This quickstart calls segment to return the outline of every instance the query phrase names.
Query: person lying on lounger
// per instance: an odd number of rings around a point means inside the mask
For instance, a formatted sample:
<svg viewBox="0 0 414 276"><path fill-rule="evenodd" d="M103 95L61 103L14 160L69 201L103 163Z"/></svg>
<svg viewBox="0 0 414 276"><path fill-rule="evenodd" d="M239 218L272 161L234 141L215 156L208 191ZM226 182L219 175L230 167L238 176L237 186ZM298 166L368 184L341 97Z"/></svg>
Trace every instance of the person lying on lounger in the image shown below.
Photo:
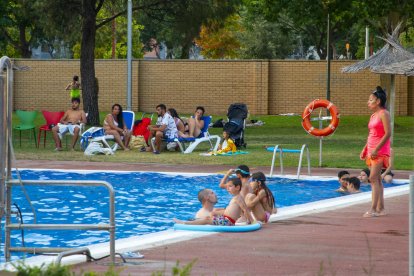
<svg viewBox="0 0 414 276"><path fill-rule="evenodd" d="M227 191L234 196L230 201L227 207L223 210L213 210L210 216L203 219L199 219L191 221L185 221L174 219L175 222L180 224L199 225L211 225L230 226L234 226L238 218L243 214L244 214L247 219L247 222L250 223L254 221L252 216L251 216L249 208L247 207L243 198L240 194L242 184L239 178L232 178L226 183Z"/></svg>

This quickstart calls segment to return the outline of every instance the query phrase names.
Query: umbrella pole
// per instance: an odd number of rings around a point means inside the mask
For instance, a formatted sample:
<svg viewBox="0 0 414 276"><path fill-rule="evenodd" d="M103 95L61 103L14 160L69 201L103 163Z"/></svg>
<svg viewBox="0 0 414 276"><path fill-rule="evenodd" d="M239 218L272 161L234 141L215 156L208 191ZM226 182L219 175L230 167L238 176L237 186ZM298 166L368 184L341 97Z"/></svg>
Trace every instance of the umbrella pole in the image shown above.
<svg viewBox="0 0 414 276"><path fill-rule="evenodd" d="M395 106L395 75L392 74L391 76L390 85L390 101L389 108L390 116L391 134L390 140L391 142L391 147L393 143L394 129L394 124Z"/></svg>

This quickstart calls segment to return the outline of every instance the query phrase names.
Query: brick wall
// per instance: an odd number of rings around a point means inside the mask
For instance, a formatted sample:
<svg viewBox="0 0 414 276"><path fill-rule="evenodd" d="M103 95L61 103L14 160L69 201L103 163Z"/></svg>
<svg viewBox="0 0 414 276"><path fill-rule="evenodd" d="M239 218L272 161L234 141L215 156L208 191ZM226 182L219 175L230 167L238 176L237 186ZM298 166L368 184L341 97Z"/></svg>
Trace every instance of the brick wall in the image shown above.
<svg viewBox="0 0 414 276"><path fill-rule="evenodd" d="M157 104L163 103L170 107L176 108L179 113L192 113L196 105L203 105L210 114L225 114L229 105L235 102L245 102L252 114L267 114L300 113L311 100L326 97L326 62L320 61L251 60L247 61L139 60L134 60L132 80L132 107L134 111L153 112ZM26 60L21 59L13 61L18 65L30 66L30 71L15 72L14 93L14 108L32 110L66 110L69 106L69 92L64 89L75 74L80 75L79 60ZM331 100L336 104L343 115L352 115L369 114L366 104L369 93L378 85L389 86L389 77L371 73L367 71L350 74L341 73L341 68L352 63L348 61L333 61L331 65ZM96 75L99 80L99 107L101 111L109 111L113 103L118 103L125 107L127 102L126 95L127 64L125 60L95 60ZM413 115L414 109L414 78L396 76L396 115Z"/></svg>

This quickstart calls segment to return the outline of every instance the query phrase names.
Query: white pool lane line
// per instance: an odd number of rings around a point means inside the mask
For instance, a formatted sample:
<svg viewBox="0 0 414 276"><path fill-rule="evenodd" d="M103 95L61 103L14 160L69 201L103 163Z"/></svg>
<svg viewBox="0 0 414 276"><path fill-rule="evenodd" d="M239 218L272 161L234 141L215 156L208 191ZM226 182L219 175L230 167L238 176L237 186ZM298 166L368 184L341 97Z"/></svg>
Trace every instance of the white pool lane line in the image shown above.
<svg viewBox="0 0 414 276"><path fill-rule="evenodd" d="M343 208L357 204L370 202L371 198L371 191L355 194L303 204L280 208L278 209L278 213L271 216L270 222L289 219L300 216L328 211ZM207 233L191 231L181 231L172 229L155 233L116 240L116 247L115 252L120 253L133 251L137 251L184 241L215 234L207 232ZM94 258L98 258L109 255L109 242L87 246ZM36 266L53 263L57 256L35 256L25 260L25 265ZM387 198L404 195L409 193L409 184L384 189L384 197ZM69 265L81 263L86 261L86 256L76 255L62 258L62 265ZM323 181L337 179L332 177L311 176L307 176L302 178ZM11 263L0 264L0 269L4 269L13 271L14 269ZM190 176L201 175L211 175L209 174L180 173L180 175L186 175ZM396 183L407 183L409 180L395 180ZM282 177L291 178L296 178L296 176L288 175ZM167 174L178 174L176 173L164 173ZM92 171L81 171L87 173ZM64 170L67 171L75 171L73 170Z"/></svg>

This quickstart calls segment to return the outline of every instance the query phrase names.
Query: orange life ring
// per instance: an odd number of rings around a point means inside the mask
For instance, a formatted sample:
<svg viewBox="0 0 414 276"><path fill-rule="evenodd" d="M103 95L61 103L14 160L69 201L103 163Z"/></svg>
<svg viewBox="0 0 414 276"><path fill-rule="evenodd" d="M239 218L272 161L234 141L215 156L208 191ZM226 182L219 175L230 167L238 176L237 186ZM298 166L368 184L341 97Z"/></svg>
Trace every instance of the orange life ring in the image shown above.
<svg viewBox="0 0 414 276"><path fill-rule="evenodd" d="M339 118L340 116L337 108L331 101L325 100L316 99L307 105L302 114L302 125L305 130L310 134L318 137L323 136L327 136L333 133L336 129L339 124ZM313 127L311 123L310 116L313 110L321 107L328 109L332 117L330 124L326 128L320 129Z"/></svg>

